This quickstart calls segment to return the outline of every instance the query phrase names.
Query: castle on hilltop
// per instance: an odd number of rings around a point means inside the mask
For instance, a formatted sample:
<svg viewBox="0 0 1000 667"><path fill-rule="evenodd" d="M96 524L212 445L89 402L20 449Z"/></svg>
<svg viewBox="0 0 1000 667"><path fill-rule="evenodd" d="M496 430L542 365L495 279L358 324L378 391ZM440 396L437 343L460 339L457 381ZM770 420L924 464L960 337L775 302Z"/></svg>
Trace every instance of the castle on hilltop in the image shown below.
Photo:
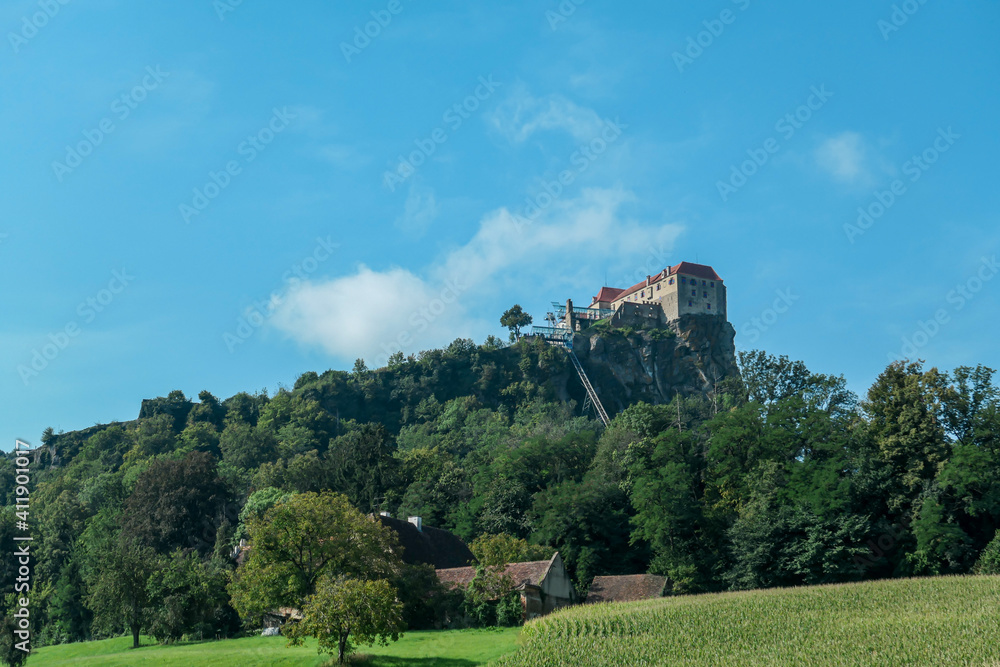
<svg viewBox="0 0 1000 667"><path fill-rule="evenodd" d="M604 286L593 299L590 308L617 310L628 303L660 306L668 322L687 314L705 314L726 317L726 289L723 281L711 266L682 262L672 267L668 267L655 276L647 276L645 280L625 289Z"/></svg>
<svg viewBox="0 0 1000 667"><path fill-rule="evenodd" d="M587 308L574 307L570 299L565 305L554 303L554 311L547 316L552 326L561 330L578 331L587 328L595 321L608 319L611 326L650 326L663 325L687 315L708 315L727 320L727 296L724 282L711 266L687 262L681 262L628 288L602 287Z"/></svg>

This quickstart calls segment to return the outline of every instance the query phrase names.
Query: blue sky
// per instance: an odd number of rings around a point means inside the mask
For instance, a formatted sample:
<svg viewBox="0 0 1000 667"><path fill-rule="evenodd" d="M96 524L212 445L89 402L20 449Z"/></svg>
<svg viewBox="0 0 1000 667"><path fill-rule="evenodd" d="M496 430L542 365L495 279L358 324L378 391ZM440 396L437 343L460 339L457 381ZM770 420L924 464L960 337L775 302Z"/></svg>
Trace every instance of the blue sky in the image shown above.
<svg viewBox="0 0 1000 667"><path fill-rule="evenodd" d="M863 392L894 354L912 354L942 368L979 363L1000 367L995 338L1000 303L997 162L1000 6L992 2L849 0L837 3L732 1L607 3L588 1L481 3L399 1L129 3L116 0L10 0L0 8L0 186L5 206L0 221L0 358L3 449L17 437L37 443L44 427L69 430L137 416L140 400L180 389L190 396L289 386L305 370L349 369L358 356L377 366L396 348L410 354L461 338L502 334L498 315L517 301L541 320L552 301L588 302L603 282L622 287L681 260L711 264L725 280L739 349L757 348L803 360L816 371L846 375L853 389Z"/></svg>

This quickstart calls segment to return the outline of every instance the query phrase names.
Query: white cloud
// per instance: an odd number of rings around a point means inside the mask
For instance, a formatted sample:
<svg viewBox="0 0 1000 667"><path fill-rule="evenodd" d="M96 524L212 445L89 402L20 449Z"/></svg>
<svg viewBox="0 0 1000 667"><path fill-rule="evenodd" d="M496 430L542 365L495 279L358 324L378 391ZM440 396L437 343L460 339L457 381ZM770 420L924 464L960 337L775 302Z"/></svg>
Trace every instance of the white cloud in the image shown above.
<svg viewBox="0 0 1000 667"><path fill-rule="evenodd" d="M839 181L847 183L854 183L868 180L870 176L866 164L868 160L868 149L862 136L856 132L846 131L836 136L829 138L820 145L815 154L817 164Z"/></svg>
<svg viewBox="0 0 1000 667"><path fill-rule="evenodd" d="M580 106L560 94L552 94L542 97L535 97L522 85L517 85L505 101L499 104L495 110L487 116L488 122L512 143L521 143L538 131L560 130L568 133L579 141L588 141L598 134L603 126L602 118L592 109Z"/></svg>
<svg viewBox="0 0 1000 667"><path fill-rule="evenodd" d="M319 283L306 283L289 294L273 315L271 323L301 343L320 346L332 355L364 358L382 365L392 352L403 349L407 354L461 336L468 331L462 321L464 312L457 302L448 285L433 285L405 269L397 267L377 272L362 264L354 274Z"/></svg>
<svg viewBox="0 0 1000 667"><path fill-rule="evenodd" d="M424 233L437 216L439 212L439 207L436 201L434 189L412 185L404 205L404 212L395 222L396 227L407 233L418 234Z"/></svg>
<svg viewBox="0 0 1000 667"><path fill-rule="evenodd" d="M406 354L446 344L458 337L481 339L496 328L495 323L482 321L475 313L497 311L511 303L551 292L554 299L562 299L567 288L566 276L579 275L580 267L589 264L598 267L628 270L648 260L651 252L671 247L683 228L678 224L645 225L623 218L620 208L633 199L630 193L617 189L587 189L576 199L555 202L532 222L519 228L510 212L504 208L486 214L472 239L424 267L419 274L398 266L379 271L361 265L354 274L319 283L307 283L288 294L270 321L279 329L301 343L320 346L333 355L346 358L361 357L380 366L391 353L399 349Z"/></svg>

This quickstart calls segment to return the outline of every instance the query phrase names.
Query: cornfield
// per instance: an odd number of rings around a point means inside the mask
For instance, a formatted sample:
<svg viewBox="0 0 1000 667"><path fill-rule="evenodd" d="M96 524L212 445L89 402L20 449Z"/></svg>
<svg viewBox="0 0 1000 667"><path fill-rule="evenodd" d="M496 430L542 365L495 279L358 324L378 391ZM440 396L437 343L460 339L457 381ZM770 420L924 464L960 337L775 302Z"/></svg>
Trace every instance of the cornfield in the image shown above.
<svg viewBox="0 0 1000 667"><path fill-rule="evenodd" d="M557 665L652 665L717 666L793 665L882 666L921 665L1000 665L1000 576L971 576L882 581L851 584L676 597L631 603L611 603L573 607L525 624L519 650L493 663L499 667L545 667Z"/></svg>

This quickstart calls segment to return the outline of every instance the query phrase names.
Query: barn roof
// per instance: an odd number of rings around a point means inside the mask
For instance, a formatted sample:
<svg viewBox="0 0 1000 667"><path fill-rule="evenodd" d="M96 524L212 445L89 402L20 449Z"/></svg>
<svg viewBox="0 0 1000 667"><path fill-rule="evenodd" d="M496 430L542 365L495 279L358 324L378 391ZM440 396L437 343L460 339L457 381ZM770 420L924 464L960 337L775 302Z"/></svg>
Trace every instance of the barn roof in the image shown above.
<svg viewBox="0 0 1000 667"><path fill-rule="evenodd" d="M475 561L473 554L462 540L448 531L424 525L421 530L410 522L383 516L377 516L381 522L396 533L403 551L401 555L403 562L410 565L429 564L436 568L451 568L465 566ZM237 565L243 565L249 555L250 545L241 545L236 557Z"/></svg>
<svg viewBox="0 0 1000 667"><path fill-rule="evenodd" d="M524 585L541 586L542 581L548 573L557 554L548 560L514 563L509 564L505 567L504 574L511 577L516 588ZM475 578L476 567L440 568L436 573L442 583L465 587Z"/></svg>
<svg viewBox="0 0 1000 667"><path fill-rule="evenodd" d="M634 601L652 598L661 597L666 583L666 578L662 576L643 574L638 575L604 576L595 577L588 591L587 602L619 602Z"/></svg>
<svg viewBox="0 0 1000 667"><path fill-rule="evenodd" d="M459 568L468 565L474 561L474 556L465 543L449 531L424 525L421 530L410 522L385 516L378 516L379 520L386 526L394 530L398 536L400 544L403 548L402 559L406 564L429 564L437 568Z"/></svg>

